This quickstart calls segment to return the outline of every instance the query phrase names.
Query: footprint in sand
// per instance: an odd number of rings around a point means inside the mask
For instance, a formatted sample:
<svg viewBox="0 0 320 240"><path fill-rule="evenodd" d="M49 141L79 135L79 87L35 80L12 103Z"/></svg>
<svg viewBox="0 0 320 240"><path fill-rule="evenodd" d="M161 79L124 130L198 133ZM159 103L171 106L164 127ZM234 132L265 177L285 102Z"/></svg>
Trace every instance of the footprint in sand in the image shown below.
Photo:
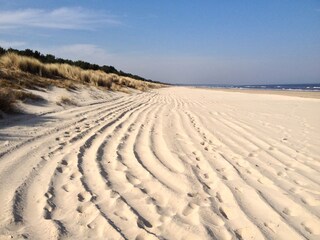
<svg viewBox="0 0 320 240"><path fill-rule="evenodd" d="M61 163L62 165L67 166L68 164L67 160L62 160Z"/></svg>
<svg viewBox="0 0 320 240"><path fill-rule="evenodd" d="M65 133L64 131L64 137L67 137L65 138L70 137L70 132L66 131Z"/></svg>
<svg viewBox="0 0 320 240"><path fill-rule="evenodd" d="M192 154L196 156L198 156L200 153L200 151L196 151L198 150L192 152Z"/></svg>
<svg viewBox="0 0 320 240"><path fill-rule="evenodd" d="M259 155L257 153L253 152L251 153L250 154L249 152L248 157L257 157Z"/></svg>
<svg viewBox="0 0 320 240"><path fill-rule="evenodd" d="M279 226L280 225L275 223L270 221L271 222L266 222L265 221L264 226L270 230L275 233L277 232L277 229Z"/></svg>
<svg viewBox="0 0 320 240"><path fill-rule="evenodd" d="M302 198L301 197L301 201L305 204L309 205L310 206L318 206L320 203L320 201L310 197L307 196Z"/></svg>
<svg viewBox="0 0 320 240"><path fill-rule="evenodd" d="M43 161L48 161L49 159L49 157L47 156L41 156L41 159L45 160Z"/></svg>
<svg viewBox="0 0 320 240"><path fill-rule="evenodd" d="M189 215L193 212L198 209L198 205L195 204L190 202L184 209L182 213L184 216L188 216Z"/></svg>
<svg viewBox="0 0 320 240"><path fill-rule="evenodd" d="M69 178L71 180L73 180L78 178L82 175L78 172L74 172L76 173L72 173Z"/></svg>
<svg viewBox="0 0 320 240"><path fill-rule="evenodd" d="M58 144L62 147L68 144L66 143L68 142L61 142Z"/></svg>
<svg viewBox="0 0 320 240"><path fill-rule="evenodd" d="M51 219L52 217L52 213L55 207L55 205L49 200L48 199L46 206L42 209L44 210L43 217L46 219Z"/></svg>
<svg viewBox="0 0 320 240"><path fill-rule="evenodd" d="M87 227L90 229L95 229L96 225L94 222L90 222L92 223L87 224Z"/></svg>
<svg viewBox="0 0 320 240"><path fill-rule="evenodd" d="M320 230L318 224L316 222L312 221L304 221L306 222L302 222L301 224L305 229L308 233L316 235L319 235L320 234Z"/></svg>
<svg viewBox="0 0 320 240"><path fill-rule="evenodd" d="M182 215L178 214L179 218L180 216L182 220L188 224L194 225L198 225L200 220L199 217L199 207L197 204L190 202L182 211Z"/></svg>
<svg viewBox="0 0 320 240"><path fill-rule="evenodd" d="M46 192L44 195L47 199L51 199L53 196L54 195L50 192ZM49 191L51 191L50 189Z"/></svg>
<svg viewBox="0 0 320 240"><path fill-rule="evenodd" d="M192 198L197 196L199 194L196 192L194 193L188 193L187 195L188 197L192 197Z"/></svg>
<svg viewBox="0 0 320 240"><path fill-rule="evenodd" d="M83 213L84 211L83 206L77 206L76 211L79 213Z"/></svg>
<svg viewBox="0 0 320 240"><path fill-rule="evenodd" d="M62 165L58 167L57 166L56 171L61 174L62 173L68 173L70 171L69 167L65 165Z"/></svg>
<svg viewBox="0 0 320 240"><path fill-rule="evenodd" d="M90 207L88 204L81 204L80 206L79 204L76 208L76 211L81 214L87 211Z"/></svg>
<svg viewBox="0 0 320 240"><path fill-rule="evenodd" d="M155 207L157 214L162 215L163 215L164 211L164 210L165 209L158 205L155 205Z"/></svg>
<svg viewBox="0 0 320 240"><path fill-rule="evenodd" d="M86 192L81 192L83 193L80 193L76 196L78 196L78 201L83 202L87 202L91 200L91 196L90 193Z"/></svg>
<svg viewBox="0 0 320 240"><path fill-rule="evenodd" d="M65 192L69 192L72 191L73 188L72 187L70 184L64 184L62 187L62 188Z"/></svg>
<svg viewBox="0 0 320 240"><path fill-rule="evenodd" d="M306 186L306 183L300 180L296 179L293 181L293 182L298 185L301 186Z"/></svg>
<svg viewBox="0 0 320 240"><path fill-rule="evenodd" d="M237 238L237 239L241 240L248 239L255 239L255 235L254 231L253 231L248 227L244 228L238 229L235 231L235 234Z"/></svg>
<svg viewBox="0 0 320 240"><path fill-rule="evenodd" d="M284 210L282 212L287 215L290 216L297 216L298 215L296 211L294 209L290 208L284 208Z"/></svg>
<svg viewBox="0 0 320 240"><path fill-rule="evenodd" d="M282 171L278 171L280 172L277 172L277 175L281 177L284 177L288 175L284 172Z"/></svg>
<svg viewBox="0 0 320 240"><path fill-rule="evenodd" d="M222 177L223 180L229 181L233 179L233 175L231 174L223 174Z"/></svg>
<svg viewBox="0 0 320 240"><path fill-rule="evenodd" d="M202 163L200 161L199 164L196 164L195 167L200 170L201 170L201 169L200 165L198 165Z"/></svg>

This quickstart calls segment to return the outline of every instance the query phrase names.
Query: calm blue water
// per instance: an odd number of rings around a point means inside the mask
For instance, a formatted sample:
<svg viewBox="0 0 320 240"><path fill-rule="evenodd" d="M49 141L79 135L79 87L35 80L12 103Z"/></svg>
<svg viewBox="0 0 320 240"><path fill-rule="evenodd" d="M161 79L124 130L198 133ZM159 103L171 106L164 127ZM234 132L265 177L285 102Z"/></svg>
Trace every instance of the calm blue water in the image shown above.
<svg viewBox="0 0 320 240"><path fill-rule="evenodd" d="M207 84L203 84L187 85L189 86L200 87L219 88L227 88L246 89L257 89L276 90L290 90L309 91L320 91L320 83L316 83L318 84L282 84L262 85L223 85Z"/></svg>

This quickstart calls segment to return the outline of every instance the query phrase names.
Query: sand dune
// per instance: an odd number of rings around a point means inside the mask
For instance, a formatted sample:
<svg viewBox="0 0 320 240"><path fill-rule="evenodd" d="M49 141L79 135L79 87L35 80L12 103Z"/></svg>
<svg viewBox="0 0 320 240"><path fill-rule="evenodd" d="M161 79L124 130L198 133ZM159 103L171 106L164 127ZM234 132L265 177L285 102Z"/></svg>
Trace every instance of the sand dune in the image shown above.
<svg viewBox="0 0 320 240"><path fill-rule="evenodd" d="M173 87L128 95L113 95L108 99L89 105L42 115L25 122L21 120L10 127L0 127L0 239L131 239L320 239L320 149L320 100L263 94L263 95ZM14 139L14 145L7 146L6 141Z"/></svg>

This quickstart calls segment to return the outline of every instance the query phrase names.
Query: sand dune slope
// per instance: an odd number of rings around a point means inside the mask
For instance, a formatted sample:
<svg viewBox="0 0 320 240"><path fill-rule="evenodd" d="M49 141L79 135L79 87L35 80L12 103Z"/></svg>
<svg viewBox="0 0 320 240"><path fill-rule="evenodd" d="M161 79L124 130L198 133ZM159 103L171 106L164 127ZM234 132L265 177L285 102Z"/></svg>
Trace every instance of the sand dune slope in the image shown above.
<svg viewBox="0 0 320 240"><path fill-rule="evenodd" d="M41 119L24 126L22 121L9 128L0 128L0 238L9 239L130 239L320 239L320 233L320 100L270 95L262 95L183 88L167 88L149 92L113 98L99 103L44 115ZM5 139L19 139L18 136L24 136L11 147L5 147Z"/></svg>

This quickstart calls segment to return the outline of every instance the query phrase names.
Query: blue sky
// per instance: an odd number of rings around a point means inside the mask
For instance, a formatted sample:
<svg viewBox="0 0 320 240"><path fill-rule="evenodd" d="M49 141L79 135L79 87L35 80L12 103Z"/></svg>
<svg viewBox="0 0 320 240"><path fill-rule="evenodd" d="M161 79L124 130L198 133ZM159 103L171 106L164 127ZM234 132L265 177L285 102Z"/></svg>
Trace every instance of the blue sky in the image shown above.
<svg viewBox="0 0 320 240"><path fill-rule="evenodd" d="M212 0L175 0L149 1L115 0L95 1L67 0L63 1L17 0L6 1L0 0L0 46L22 49L29 48L75 60L80 59L100 64L112 65L119 69L141 75L150 79L174 83L250 84L297 83L320 83L320 0L228 0L224 1Z"/></svg>

